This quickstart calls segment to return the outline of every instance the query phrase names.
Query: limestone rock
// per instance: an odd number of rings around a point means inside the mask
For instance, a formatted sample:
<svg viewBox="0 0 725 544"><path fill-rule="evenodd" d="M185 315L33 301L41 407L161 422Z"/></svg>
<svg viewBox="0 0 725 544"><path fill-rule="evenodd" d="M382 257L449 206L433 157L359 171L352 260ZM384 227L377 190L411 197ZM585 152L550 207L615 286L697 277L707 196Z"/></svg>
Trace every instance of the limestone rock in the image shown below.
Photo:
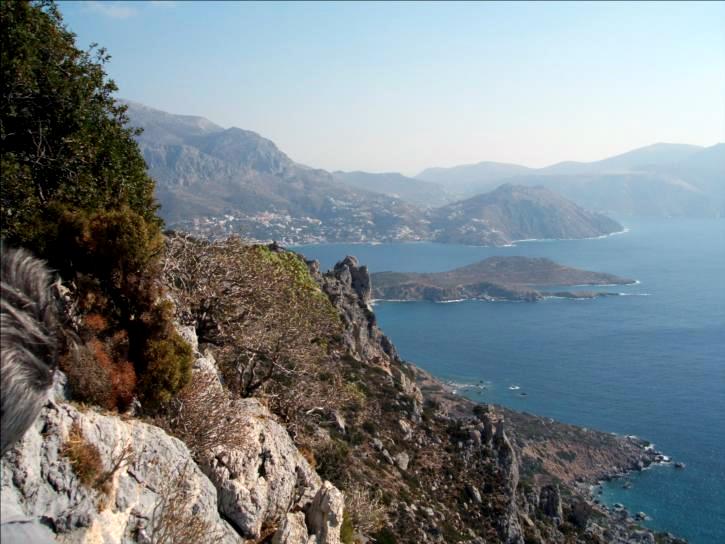
<svg viewBox="0 0 725 544"><path fill-rule="evenodd" d="M320 274L319 265L316 261L309 261L308 266L313 277L319 283L320 287L340 313L344 326L343 341L353 355L361 360L373 361L385 368L392 361L399 361L398 355L393 345L378 328L375 316L370 307L371 297L370 276L366 266L360 266L356 258L349 256L342 261L338 262L332 270L324 274Z"/></svg>
<svg viewBox="0 0 725 544"><path fill-rule="evenodd" d="M314 544L340 544L340 532L343 520L344 506L344 498L342 493L329 482L325 482L317 493L310 507L307 512L306 519L308 528L315 536Z"/></svg>
<svg viewBox="0 0 725 544"><path fill-rule="evenodd" d="M407 470L409 463L410 459L408 453L402 452L397 454L394 458L396 464L401 471Z"/></svg>
<svg viewBox="0 0 725 544"><path fill-rule="evenodd" d="M300 512L286 514L279 526L273 537L272 544L304 544L308 543L310 536L307 529L304 513Z"/></svg>
<svg viewBox="0 0 725 544"><path fill-rule="evenodd" d="M558 485L547 485L541 489L539 496L539 504L541 509L544 514L552 518L563 519L563 511L560 491Z"/></svg>
<svg viewBox="0 0 725 544"><path fill-rule="evenodd" d="M220 446L213 448L201 463L202 469L218 490L220 511L237 529L246 538L260 538L262 527L266 521L281 519L291 510L306 510L322 484L321 480L298 451L288 433L256 399L241 399L236 402L236 409L240 416L237 432L245 438L236 447Z"/></svg>
<svg viewBox="0 0 725 544"><path fill-rule="evenodd" d="M218 536L220 541L229 544L242 541L217 512L217 494L215 488L194 463L185 445L158 428L135 420L127 420L89 410L81 412L68 403L48 403L24 439L2 459L2 485L3 503L7 499L17 503L25 514L40 520L52 529L61 543L130 543L153 537L162 531L172 529L182 538L200 530ZM99 451L102 469L95 479L95 486L82 483L64 452L72 428L80 429L84 441Z"/></svg>

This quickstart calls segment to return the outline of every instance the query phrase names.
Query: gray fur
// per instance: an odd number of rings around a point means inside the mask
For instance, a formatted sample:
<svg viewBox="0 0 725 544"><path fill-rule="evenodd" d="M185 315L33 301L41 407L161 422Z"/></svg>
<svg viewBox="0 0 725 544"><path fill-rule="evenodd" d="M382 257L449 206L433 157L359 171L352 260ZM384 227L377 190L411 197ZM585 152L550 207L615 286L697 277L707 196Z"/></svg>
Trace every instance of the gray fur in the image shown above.
<svg viewBox="0 0 725 544"><path fill-rule="evenodd" d="M52 384L57 355L57 305L49 289L51 276L44 262L37 259L25 250L8 249L3 246L1 255L0 310L0 386L1 452L3 456L33 423L47 399L48 390Z"/></svg>

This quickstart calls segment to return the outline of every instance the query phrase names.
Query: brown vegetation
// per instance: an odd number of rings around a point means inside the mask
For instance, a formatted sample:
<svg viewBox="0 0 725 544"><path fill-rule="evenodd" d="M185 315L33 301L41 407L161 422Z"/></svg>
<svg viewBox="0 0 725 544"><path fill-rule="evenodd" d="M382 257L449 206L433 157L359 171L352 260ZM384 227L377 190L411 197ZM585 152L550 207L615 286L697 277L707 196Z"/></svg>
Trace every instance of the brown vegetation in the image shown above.
<svg viewBox="0 0 725 544"><path fill-rule="evenodd" d="M155 544L208 543L212 544L222 541L224 535L219 530L214 528L214 523L194 514L194 507L196 496L190 485L189 473L193 470L188 463L168 475L164 485L159 491L159 499L154 508L150 522L149 531L150 543Z"/></svg>
<svg viewBox="0 0 725 544"><path fill-rule="evenodd" d="M79 425L75 423L71 428L68 439L65 444L62 453L69 461L76 475L82 484L89 488L93 487L103 472L103 465L100 453L98 449L86 440Z"/></svg>

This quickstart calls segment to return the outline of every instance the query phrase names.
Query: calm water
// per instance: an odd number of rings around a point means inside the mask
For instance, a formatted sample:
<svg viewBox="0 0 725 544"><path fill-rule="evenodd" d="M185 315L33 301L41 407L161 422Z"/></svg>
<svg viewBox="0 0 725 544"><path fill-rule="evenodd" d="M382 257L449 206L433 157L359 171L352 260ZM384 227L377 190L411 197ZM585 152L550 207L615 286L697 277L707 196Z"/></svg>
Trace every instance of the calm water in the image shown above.
<svg viewBox="0 0 725 544"><path fill-rule="evenodd" d="M629 222L629 233L598 240L529 242L510 248L486 248L418 243L413 244L305 246L297 249L328 268L348 253L356 256L373 271L443 271L494 255L544 256L567 265L636 278L641 284L611 289L633 295L592 300L548 300L539 303L469 302L441 304L421 302L376 304L376 313L383 330L392 338L402 356L442 378L462 383L488 383L486 391L466 393L471 397L589 427L647 438L665 453L687 464L685 471L662 465L632 477L633 488L624 490L621 482L607 486L603 494L608 503L621 502L632 512L643 511L652 518L646 523L654 528L672 531L698 544L725 542L725 219L654 222Z"/></svg>

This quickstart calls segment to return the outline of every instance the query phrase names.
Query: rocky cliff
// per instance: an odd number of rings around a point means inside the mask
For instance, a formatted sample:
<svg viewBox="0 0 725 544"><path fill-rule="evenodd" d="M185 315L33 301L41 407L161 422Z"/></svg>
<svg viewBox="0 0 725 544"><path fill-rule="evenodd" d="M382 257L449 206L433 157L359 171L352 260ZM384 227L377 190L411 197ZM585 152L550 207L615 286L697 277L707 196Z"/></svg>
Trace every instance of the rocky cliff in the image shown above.
<svg viewBox="0 0 725 544"><path fill-rule="evenodd" d="M277 422L275 416L256 399L228 399L230 413L234 412L234 444L220 442L196 459L185 443L156 426L132 417L112 414L68 401L63 386L64 376L59 373L57 386L37 422L20 443L2 461L2 500L16 504L26 514L35 517L52 530L60 543L111 543L204 542L239 543L270 537L278 544L338 544L344 507L342 493L328 482L323 482L295 446L287 431ZM193 379L219 402L224 396L213 357L197 353ZM182 333L198 348L193 330L185 329ZM210 427L229 422L208 422Z"/></svg>
<svg viewBox="0 0 725 544"><path fill-rule="evenodd" d="M196 354L192 381L161 413L151 416L138 404L128 414L117 414L77 402L59 385L33 428L2 461L2 497L52 530L59 542L259 542L321 544L364 542L509 542L655 542L653 533L593 503L588 484L616 472L645 466L658 458L644 443L470 402L455 395L434 378L400 359L388 338L380 331L370 306L371 286L368 270L353 258L344 259L329 272L277 247L249 247L234 239L214 245L174 236L168 242L164 266L168 297L175 302L178 329ZM279 344L284 340L296 348L289 352ZM659 542L675 542L671 536L659 535Z"/></svg>

